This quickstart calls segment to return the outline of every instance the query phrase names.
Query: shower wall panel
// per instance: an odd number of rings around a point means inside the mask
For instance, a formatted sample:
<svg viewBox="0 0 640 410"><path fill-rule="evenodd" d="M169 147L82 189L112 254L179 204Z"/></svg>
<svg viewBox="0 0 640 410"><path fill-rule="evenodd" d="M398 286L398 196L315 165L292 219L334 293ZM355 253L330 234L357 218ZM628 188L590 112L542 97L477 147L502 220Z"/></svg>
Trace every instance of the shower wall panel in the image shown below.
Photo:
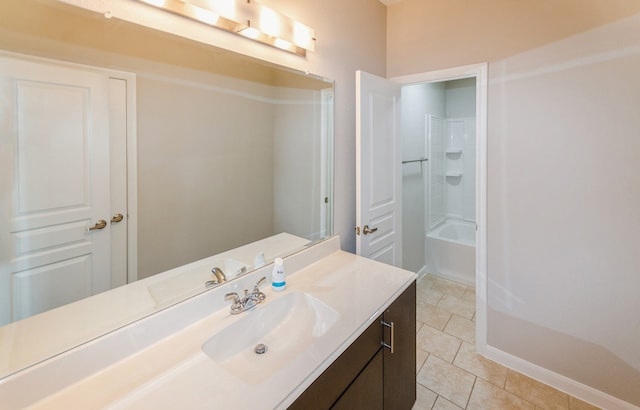
<svg viewBox="0 0 640 410"><path fill-rule="evenodd" d="M447 211L446 207L447 203L445 184L446 172L446 162L445 119L432 115L426 115L428 134L427 136L428 144L429 171L428 176L425 180L427 187L425 191L427 195L426 203L428 203L428 229L432 229L446 219Z"/></svg>
<svg viewBox="0 0 640 410"><path fill-rule="evenodd" d="M446 192L446 214L447 218L459 219L467 221L475 221L475 117L464 118L446 119L446 165L447 175L445 188Z"/></svg>

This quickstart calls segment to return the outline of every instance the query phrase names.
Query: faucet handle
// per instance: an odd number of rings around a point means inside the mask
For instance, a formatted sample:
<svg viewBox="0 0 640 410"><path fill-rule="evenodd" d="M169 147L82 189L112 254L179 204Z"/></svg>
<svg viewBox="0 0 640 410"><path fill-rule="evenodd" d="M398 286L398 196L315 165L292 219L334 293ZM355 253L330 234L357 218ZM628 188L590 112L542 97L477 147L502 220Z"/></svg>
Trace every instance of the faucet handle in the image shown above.
<svg viewBox="0 0 640 410"><path fill-rule="evenodd" d="M259 290L259 286L263 284L266 280L266 277L263 276L254 286L253 292L256 296L257 295L258 300L262 301L263 300L266 298L266 295L262 292Z"/></svg>
<svg viewBox="0 0 640 410"><path fill-rule="evenodd" d="M244 309L242 302L239 296L236 292L230 292L232 293L227 293L225 296L225 300L233 299L233 302L230 308L231 314L237 314L243 311Z"/></svg>

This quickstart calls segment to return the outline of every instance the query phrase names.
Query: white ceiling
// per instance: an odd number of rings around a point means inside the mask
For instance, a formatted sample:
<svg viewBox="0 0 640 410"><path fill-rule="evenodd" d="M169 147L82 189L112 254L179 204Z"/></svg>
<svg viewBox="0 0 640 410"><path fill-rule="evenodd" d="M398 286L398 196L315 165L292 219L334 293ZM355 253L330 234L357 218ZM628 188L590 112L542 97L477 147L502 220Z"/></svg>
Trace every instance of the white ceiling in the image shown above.
<svg viewBox="0 0 640 410"><path fill-rule="evenodd" d="M397 3L403 0L379 0L379 1L387 6L391 5L392 4Z"/></svg>

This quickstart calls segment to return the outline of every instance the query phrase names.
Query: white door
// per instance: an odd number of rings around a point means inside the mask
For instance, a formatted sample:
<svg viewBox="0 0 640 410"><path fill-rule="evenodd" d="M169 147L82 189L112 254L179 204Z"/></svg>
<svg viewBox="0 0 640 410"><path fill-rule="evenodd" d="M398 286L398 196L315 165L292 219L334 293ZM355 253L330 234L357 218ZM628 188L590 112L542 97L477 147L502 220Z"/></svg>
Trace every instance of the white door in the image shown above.
<svg viewBox="0 0 640 410"><path fill-rule="evenodd" d="M402 267L402 187L400 113L400 85L365 72L356 71L356 180L357 184L356 225L356 254L399 267Z"/></svg>
<svg viewBox="0 0 640 410"><path fill-rule="evenodd" d="M110 248L111 238L109 107L110 81L108 75L66 65L0 56L0 193L0 324L21 319L109 289L112 281Z"/></svg>

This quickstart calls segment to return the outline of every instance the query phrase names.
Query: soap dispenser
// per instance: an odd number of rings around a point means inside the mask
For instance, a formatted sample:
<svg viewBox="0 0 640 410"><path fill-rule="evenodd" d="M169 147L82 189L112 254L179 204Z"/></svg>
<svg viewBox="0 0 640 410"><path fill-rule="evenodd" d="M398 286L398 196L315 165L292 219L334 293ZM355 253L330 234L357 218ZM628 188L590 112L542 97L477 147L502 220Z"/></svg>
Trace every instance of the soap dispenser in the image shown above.
<svg viewBox="0 0 640 410"><path fill-rule="evenodd" d="M274 265L272 273L272 289L275 291L281 291L286 289L286 280L285 275L284 264L283 259L277 257L274 261Z"/></svg>

